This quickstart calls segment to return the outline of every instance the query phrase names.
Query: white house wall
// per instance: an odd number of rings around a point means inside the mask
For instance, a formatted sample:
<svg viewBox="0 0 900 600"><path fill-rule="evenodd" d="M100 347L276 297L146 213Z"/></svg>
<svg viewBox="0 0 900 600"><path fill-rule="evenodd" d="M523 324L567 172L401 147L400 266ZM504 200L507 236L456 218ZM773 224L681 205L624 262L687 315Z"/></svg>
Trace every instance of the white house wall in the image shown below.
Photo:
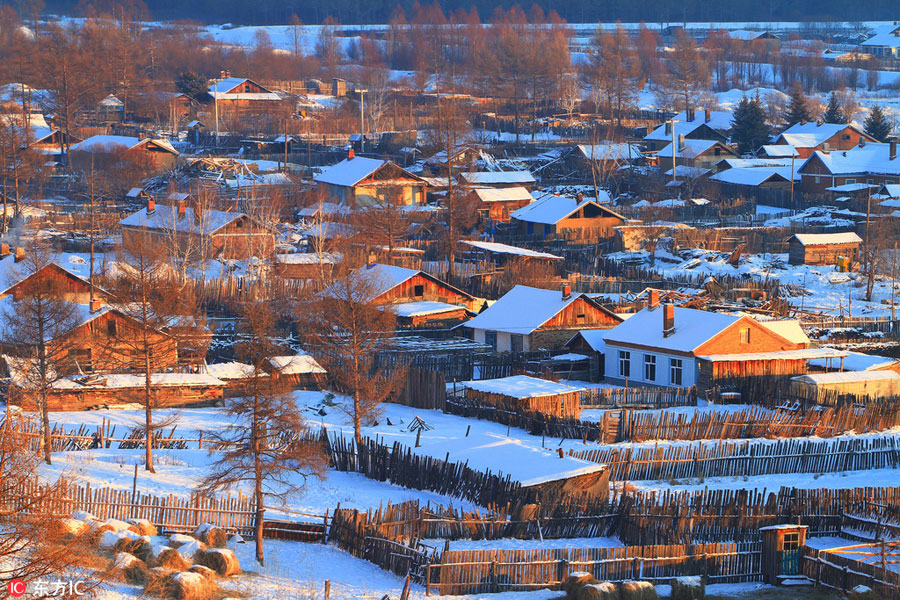
<svg viewBox="0 0 900 600"><path fill-rule="evenodd" d="M625 379L619 375L619 349L630 353L630 376L627 380L629 384L643 384L663 386L673 386L670 380L670 369L669 358L682 359L682 383L679 387L688 387L696 385L698 377L698 364L696 358L658 352L654 352L613 346L610 342L607 342L604 359L606 379L624 383ZM648 380L644 378L644 355L651 355L656 356L656 380Z"/></svg>

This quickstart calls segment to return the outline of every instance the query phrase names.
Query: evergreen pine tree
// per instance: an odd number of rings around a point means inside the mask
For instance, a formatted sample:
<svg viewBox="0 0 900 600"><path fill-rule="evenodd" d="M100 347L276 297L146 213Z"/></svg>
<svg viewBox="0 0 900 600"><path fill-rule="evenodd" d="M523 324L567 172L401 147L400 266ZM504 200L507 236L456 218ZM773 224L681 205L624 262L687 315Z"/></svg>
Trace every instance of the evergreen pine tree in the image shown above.
<svg viewBox="0 0 900 600"><path fill-rule="evenodd" d="M801 122L807 122L812 120L809 110L808 100L803 94L802 90L799 86L795 86L791 92L790 103L785 114L785 122L788 127Z"/></svg>
<svg viewBox="0 0 900 600"><path fill-rule="evenodd" d="M839 100L835 92L832 92L829 97L827 108L823 115L823 119L824 123L835 124L848 124L848 119L844 112Z"/></svg>
<svg viewBox="0 0 900 600"><path fill-rule="evenodd" d="M891 125L886 116L882 107L876 104L871 109L869 114L864 123L864 130L866 134L880 142L886 142L891 132Z"/></svg>
<svg viewBox="0 0 900 600"><path fill-rule="evenodd" d="M766 119L765 111L758 96L752 99L743 97L733 114L732 127L732 140L738 145L738 154L750 154L769 141L770 131Z"/></svg>

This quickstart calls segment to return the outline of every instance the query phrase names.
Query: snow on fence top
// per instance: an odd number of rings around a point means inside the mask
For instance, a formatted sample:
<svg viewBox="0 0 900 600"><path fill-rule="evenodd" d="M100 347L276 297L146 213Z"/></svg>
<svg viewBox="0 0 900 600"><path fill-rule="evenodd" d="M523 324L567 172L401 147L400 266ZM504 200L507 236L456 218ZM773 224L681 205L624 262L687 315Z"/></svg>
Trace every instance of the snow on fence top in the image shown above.
<svg viewBox="0 0 900 600"><path fill-rule="evenodd" d="M507 254L533 258L538 258L558 260L563 258L552 254L513 246L496 242L479 241L469 240L463 240L461 243L486 251L499 254Z"/></svg>
<svg viewBox="0 0 900 600"><path fill-rule="evenodd" d="M581 391L585 389L564 384L523 375L518 375L503 378L462 382L462 386L479 392L503 395L519 399L553 396Z"/></svg>
<svg viewBox="0 0 900 600"><path fill-rule="evenodd" d="M843 233L813 234L808 233L804 234L802 233L794 234L794 237L802 246L827 245L862 243L862 238L854 232L845 232Z"/></svg>
<svg viewBox="0 0 900 600"><path fill-rule="evenodd" d="M791 380L819 385L831 383L847 383L869 381L876 381L900 379L900 374L892 371L848 371L846 372L838 372L810 374L795 377Z"/></svg>

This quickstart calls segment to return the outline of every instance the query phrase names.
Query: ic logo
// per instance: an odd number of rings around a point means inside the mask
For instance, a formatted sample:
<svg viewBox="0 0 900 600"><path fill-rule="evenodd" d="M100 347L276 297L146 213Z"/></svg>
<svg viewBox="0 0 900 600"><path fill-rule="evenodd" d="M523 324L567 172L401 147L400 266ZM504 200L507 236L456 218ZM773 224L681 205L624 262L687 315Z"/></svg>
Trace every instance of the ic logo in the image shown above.
<svg viewBox="0 0 900 600"><path fill-rule="evenodd" d="M26 591L26 583L21 579L14 579L9 581L8 586L8 590L9 594L13 597L20 597L24 595Z"/></svg>

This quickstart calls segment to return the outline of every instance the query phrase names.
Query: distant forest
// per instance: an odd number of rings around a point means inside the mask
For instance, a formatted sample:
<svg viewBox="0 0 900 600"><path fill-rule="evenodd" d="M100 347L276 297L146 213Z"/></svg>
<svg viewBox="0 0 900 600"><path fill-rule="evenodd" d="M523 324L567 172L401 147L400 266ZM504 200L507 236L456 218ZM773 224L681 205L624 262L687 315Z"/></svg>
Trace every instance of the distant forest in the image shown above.
<svg viewBox="0 0 900 600"><path fill-rule="evenodd" d="M527 0L518 3L528 12L534 3L547 12L554 10L569 23L615 22L677 23L684 21L743 21L752 23L770 21L843 21L852 22L900 19L900 0L871 0L862 4L849 3L844 0L539 0L533 3ZM161 20L193 20L205 23L264 24L287 24L295 13L305 24L318 24L330 16L343 24L387 23L398 8L398 0L190 0L144 0L151 18ZM462 9L468 12L474 8L482 20L489 21L496 7L509 8L518 2L489 0L440 0L444 14L450 14ZM92 0L45 0L47 13L75 14ZM399 4L407 16L414 12L415 0L402 0Z"/></svg>

